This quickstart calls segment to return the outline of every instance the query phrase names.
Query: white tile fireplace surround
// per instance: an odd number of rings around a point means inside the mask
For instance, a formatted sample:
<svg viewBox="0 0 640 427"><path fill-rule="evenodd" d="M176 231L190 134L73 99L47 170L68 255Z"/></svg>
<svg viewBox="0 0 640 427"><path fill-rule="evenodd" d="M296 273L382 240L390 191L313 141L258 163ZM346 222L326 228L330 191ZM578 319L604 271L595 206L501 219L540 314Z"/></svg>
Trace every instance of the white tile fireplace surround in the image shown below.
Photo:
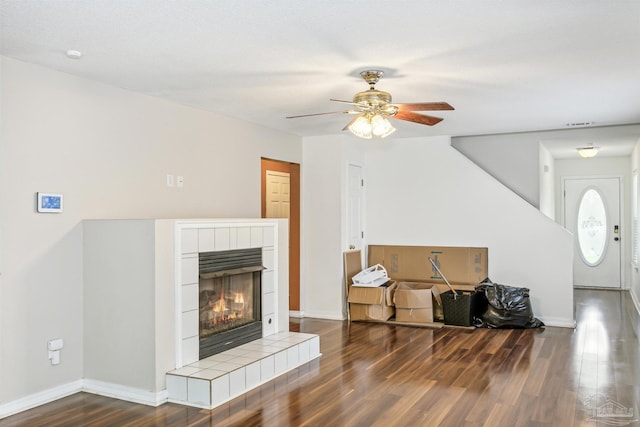
<svg viewBox="0 0 640 427"><path fill-rule="evenodd" d="M320 356L318 335L288 332L288 304L281 308L283 298L279 298L279 293L286 292L288 297L288 289L275 284L288 281L283 279L287 274L280 276L279 271L282 263L278 262L283 245L279 242L278 223L271 220L232 220L232 222L177 222L176 227L176 256L181 259L176 265L176 317L176 369L167 373L166 382L169 401L210 409L244 393L278 376ZM222 251L261 247L264 267L262 274L262 338L199 361L198 310L199 253Z"/></svg>
<svg viewBox="0 0 640 427"><path fill-rule="evenodd" d="M84 334L84 369L83 390L155 406L168 401L210 409L320 356L319 339L316 335L289 332L288 281L288 222L283 219L207 219L189 220L167 219L137 220L87 220L83 222ZM261 274L262 292L262 338L199 361L199 253L260 247L264 269Z"/></svg>

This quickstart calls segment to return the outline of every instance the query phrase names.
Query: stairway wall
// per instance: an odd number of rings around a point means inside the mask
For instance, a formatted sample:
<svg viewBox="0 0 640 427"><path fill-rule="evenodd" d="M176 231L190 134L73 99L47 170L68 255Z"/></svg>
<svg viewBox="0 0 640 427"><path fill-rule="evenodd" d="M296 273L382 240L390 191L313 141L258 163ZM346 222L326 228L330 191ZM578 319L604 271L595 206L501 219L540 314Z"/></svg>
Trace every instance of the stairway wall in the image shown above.
<svg viewBox="0 0 640 427"><path fill-rule="evenodd" d="M480 246L489 248L489 276L495 282L530 288L534 314L549 325L574 326L572 261L573 257L572 235L452 147L449 136L395 140L369 146L365 155L365 186L368 244L426 245L441 246Z"/></svg>

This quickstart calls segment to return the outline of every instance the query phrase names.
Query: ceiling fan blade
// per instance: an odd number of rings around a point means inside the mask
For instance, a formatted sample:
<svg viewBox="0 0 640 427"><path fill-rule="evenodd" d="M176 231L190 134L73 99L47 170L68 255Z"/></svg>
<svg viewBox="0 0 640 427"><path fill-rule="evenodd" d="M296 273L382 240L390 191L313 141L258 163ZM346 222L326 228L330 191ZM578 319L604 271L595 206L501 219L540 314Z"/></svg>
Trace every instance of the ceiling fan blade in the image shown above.
<svg viewBox="0 0 640 427"><path fill-rule="evenodd" d="M361 104L348 101L334 99L330 99L330 101L344 103L358 108L362 111L358 111L361 112L370 109L370 106L365 105L367 104L359 103Z"/></svg>
<svg viewBox="0 0 640 427"><path fill-rule="evenodd" d="M287 119L296 118L306 117L323 115L336 114L350 114L350 112L348 111L336 111L332 112L328 112L318 113L299 115L289 116L286 117Z"/></svg>
<svg viewBox="0 0 640 427"><path fill-rule="evenodd" d="M359 105L351 101L347 101L343 100L333 99L331 97L330 101L336 102L345 103L352 105Z"/></svg>
<svg viewBox="0 0 640 427"><path fill-rule="evenodd" d="M448 110L454 110L454 108L449 104L445 102L426 102L424 103L411 103L395 104L399 109L399 111L425 111Z"/></svg>
<svg viewBox="0 0 640 427"><path fill-rule="evenodd" d="M442 118L426 115L415 113L408 111L399 111L393 116L388 117L422 124L432 126L438 123L443 120Z"/></svg>

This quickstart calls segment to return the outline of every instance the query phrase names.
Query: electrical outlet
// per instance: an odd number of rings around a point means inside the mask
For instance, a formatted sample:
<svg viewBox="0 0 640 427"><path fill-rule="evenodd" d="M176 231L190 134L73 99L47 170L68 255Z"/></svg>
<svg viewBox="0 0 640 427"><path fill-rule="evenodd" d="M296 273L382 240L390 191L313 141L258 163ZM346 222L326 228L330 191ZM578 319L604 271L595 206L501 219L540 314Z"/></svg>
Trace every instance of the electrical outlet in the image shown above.
<svg viewBox="0 0 640 427"><path fill-rule="evenodd" d="M181 187L180 188L184 186L184 177L182 176L178 176L176 177L177 187Z"/></svg>
<svg viewBox="0 0 640 427"><path fill-rule="evenodd" d="M60 364L60 350L64 347L64 343L63 339L56 339L48 341L47 345L48 351L48 358L52 365L56 365Z"/></svg>

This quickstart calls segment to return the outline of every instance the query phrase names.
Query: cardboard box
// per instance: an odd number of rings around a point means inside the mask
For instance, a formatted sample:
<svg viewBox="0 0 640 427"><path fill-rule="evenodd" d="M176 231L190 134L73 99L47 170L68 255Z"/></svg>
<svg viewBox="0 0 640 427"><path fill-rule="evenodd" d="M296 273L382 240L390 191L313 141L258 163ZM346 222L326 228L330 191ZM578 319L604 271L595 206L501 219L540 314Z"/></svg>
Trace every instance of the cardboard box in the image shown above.
<svg viewBox="0 0 640 427"><path fill-rule="evenodd" d="M440 303L438 287L432 283L408 282L398 282L394 296L394 300L396 311L396 322L424 323L433 323L434 319L434 298Z"/></svg>
<svg viewBox="0 0 640 427"><path fill-rule="evenodd" d="M368 249L368 265L382 264L391 278L397 281L437 283L440 291L444 292L448 289L442 278L429 262L429 258L432 258L440 270L457 290L471 290L488 276L488 248L456 247L406 246L384 245L370 245Z"/></svg>
<svg viewBox="0 0 640 427"><path fill-rule="evenodd" d="M361 287L351 286L349 290L348 300L351 320L367 320L386 321L394 315L395 311L393 299L396 288L396 281L391 281L386 285L374 288L370 287Z"/></svg>

